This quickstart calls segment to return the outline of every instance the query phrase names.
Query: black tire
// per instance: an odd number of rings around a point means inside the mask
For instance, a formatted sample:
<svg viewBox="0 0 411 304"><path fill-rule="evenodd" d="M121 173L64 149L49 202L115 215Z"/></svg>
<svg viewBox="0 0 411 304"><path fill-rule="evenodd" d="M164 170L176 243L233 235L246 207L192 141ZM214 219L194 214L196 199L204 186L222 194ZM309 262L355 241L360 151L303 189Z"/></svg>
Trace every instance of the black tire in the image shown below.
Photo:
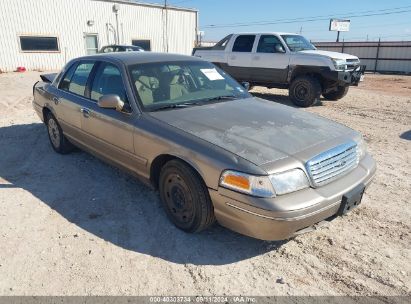
<svg viewBox="0 0 411 304"><path fill-rule="evenodd" d="M46 125L50 142L52 147L57 153L62 154L67 154L71 152L74 148L74 147L64 135L60 126L57 120L52 113L51 114L50 112L46 114Z"/></svg>
<svg viewBox="0 0 411 304"><path fill-rule="evenodd" d="M340 99L344 97L348 93L349 87L347 86L339 86L336 91L332 91L328 93L324 93L322 94L325 99L328 100L335 101Z"/></svg>
<svg viewBox="0 0 411 304"><path fill-rule="evenodd" d="M321 86L320 82L316 78L308 76L299 76L293 80L289 88L289 95L294 104L300 107L308 107L314 104L319 101L321 93Z"/></svg>
<svg viewBox="0 0 411 304"><path fill-rule="evenodd" d="M183 162L178 160L171 160L165 164L160 173L159 185L160 197L167 215L174 225L186 232L192 233L201 231L209 227L215 222L214 209L206 186L200 176L189 166Z"/></svg>

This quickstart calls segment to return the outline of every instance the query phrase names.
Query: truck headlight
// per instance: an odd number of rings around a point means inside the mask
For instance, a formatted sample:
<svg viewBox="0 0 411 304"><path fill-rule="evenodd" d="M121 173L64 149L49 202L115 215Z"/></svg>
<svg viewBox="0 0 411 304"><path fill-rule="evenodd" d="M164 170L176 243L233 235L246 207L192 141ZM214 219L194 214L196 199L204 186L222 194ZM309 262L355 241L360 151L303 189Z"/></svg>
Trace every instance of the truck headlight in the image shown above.
<svg viewBox="0 0 411 304"><path fill-rule="evenodd" d="M300 169L292 169L292 170L270 175L270 179L274 187L276 195L280 195L296 191L309 187L309 182L305 173Z"/></svg>
<svg viewBox="0 0 411 304"><path fill-rule="evenodd" d="M342 59L332 59L332 61L336 70L339 71L344 71L346 68L346 61Z"/></svg>
<svg viewBox="0 0 411 304"><path fill-rule="evenodd" d="M357 144L357 150L358 160L361 160L365 155L367 151L367 148L366 143L362 136L359 137L355 139L355 140Z"/></svg>
<svg viewBox="0 0 411 304"><path fill-rule="evenodd" d="M230 170L228 170L223 172L220 178L220 186L236 191L248 194L253 196L260 197L274 197L275 195L274 189L272 185L268 176L256 176Z"/></svg>

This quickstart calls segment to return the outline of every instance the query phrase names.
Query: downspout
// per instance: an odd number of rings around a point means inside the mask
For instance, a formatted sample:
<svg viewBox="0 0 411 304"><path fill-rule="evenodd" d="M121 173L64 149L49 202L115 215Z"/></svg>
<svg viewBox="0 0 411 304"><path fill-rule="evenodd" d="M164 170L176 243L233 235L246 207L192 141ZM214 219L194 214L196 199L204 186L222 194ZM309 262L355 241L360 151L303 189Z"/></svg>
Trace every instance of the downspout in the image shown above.
<svg viewBox="0 0 411 304"><path fill-rule="evenodd" d="M196 11L195 22L196 23L195 28L195 47L198 47L199 42L198 38L199 26L198 21L199 23L198 11Z"/></svg>

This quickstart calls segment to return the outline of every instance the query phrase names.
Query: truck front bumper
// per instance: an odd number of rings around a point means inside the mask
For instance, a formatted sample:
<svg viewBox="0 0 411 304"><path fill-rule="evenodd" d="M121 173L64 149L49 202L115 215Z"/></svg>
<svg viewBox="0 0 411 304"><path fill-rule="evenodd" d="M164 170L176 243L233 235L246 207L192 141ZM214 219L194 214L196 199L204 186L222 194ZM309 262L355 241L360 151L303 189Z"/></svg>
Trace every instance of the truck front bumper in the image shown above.
<svg viewBox="0 0 411 304"><path fill-rule="evenodd" d="M365 72L366 66L362 65L357 67L352 71L345 71L337 72L338 76L338 82L343 84L345 85L349 85L358 86L358 85L362 78Z"/></svg>
<svg viewBox="0 0 411 304"><path fill-rule="evenodd" d="M264 240L283 240L311 230L317 224L336 215L339 210L344 195L361 184L365 186L369 185L376 171L376 167L375 162L371 156L367 154L360 162L358 166L354 170L335 181L331 183L316 189L310 188L305 189L270 199L271 201L272 210L267 210L255 207L255 200L263 199L237 193L220 187L218 190L210 190L210 195L214 205L215 216L220 224L232 230L251 237ZM299 204L307 206L307 201L309 207L302 208L298 208Z"/></svg>

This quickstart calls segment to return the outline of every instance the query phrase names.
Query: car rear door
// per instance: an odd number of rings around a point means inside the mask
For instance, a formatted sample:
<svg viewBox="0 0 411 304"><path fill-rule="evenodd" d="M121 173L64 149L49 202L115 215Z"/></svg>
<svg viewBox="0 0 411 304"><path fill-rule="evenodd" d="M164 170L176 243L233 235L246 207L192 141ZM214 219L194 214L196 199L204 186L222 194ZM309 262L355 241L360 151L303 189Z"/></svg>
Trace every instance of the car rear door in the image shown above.
<svg viewBox="0 0 411 304"><path fill-rule="evenodd" d="M84 141L82 130L82 121L81 108L88 102L85 96L86 83L91 72L94 66L95 62L91 61L77 61L71 65L62 77L61 81L59 83L57 88L55 88L55 95L52 99L53 104L52 106L55 111L55 113L64 133L71 139L79 141Z"/></svg>
<svg viewBox="0 0 411 304"><path fill-rule="evenodd" d="M245 35L239 35L233 38L234 40L231 51L228 55L227 62L227 67L223 67L229 74L239 81L251 81L251 70L250 72L252 51L254 46L256 35L250 34Z"/></svg>
<svg viewBox="0 0 411 304"><path fill-rule="evenodd" d="M277 35L268 34L260 35L259 34L257 47L251 58L252 76L253 80L262 83L285 83L287 78L290 59L290 54Z"/></svg>
<svg viewBox="0 0 411 304"><path fill-rule="evenodd" d="M87 85L88 89L87 95L88 99L87 105L82 108L82 129L85 134L90 149L106 158L127 169L134 171L142 171L146 164L145 160L140 158L135 154L133 140L134 130L135 132L134 122L137 116L129 105L129 99L127 95L124 83L125 79L122 75L121 70L116 64L100 61ZM108 109L99 107L97 103L101 96L112 94L118 95L126 105L127 110L119 112L114 109Z"/></svg>

